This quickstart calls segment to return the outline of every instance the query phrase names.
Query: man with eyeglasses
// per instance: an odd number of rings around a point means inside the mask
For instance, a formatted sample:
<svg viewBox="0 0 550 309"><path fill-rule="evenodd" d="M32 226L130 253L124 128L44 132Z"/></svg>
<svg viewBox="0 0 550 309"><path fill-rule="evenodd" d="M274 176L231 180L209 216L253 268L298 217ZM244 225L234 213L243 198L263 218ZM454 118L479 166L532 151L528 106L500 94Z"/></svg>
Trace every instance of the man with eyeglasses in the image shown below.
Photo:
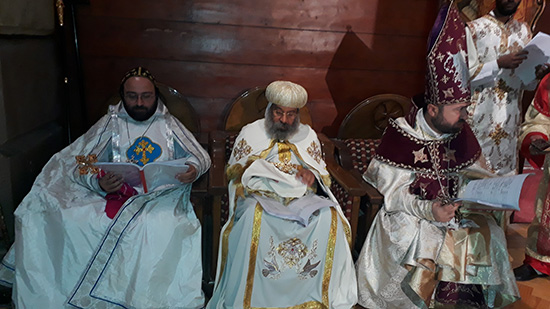
<svg viewBox="0 0 550 309"><path fill-rule="evenodd" d="M269 102L264 118L243 127L235 142L226 172L229 180L230 219L222 230L215 290L207 308L352 308L356 302L356 283L353 263L349 247L350 227L333 195L329 189L330 179L322 156L320 143L315 132L309 126L300 123L299 109L305 106L307 99L307 92L302 86L288 81L275 81L266 87L266 97Z"/></svg>
<svg viewBox="0 0 550 309"><path fill-rule="evenodd" d="M18 308L105 308L109 307L140 308L203 308L204 298L201 288L202 277L201 254L201 227L189 199L192 182L209 169L210 159L207 153L180 121L170 114L160 98L154 77L144 68L138 67L129 71L122 80L120 87L121 102L109 107L109 112L86 133L66 148L52 157L36 180L30 192L16 210L16 241L0 265L0 279L3 284L13 285L13 300ZM120 173L99 171L97 164L105 162L131 162L145 167L152 162L170 162L178 172L164 185L147 190L143 184L134 184Z"/></svg>

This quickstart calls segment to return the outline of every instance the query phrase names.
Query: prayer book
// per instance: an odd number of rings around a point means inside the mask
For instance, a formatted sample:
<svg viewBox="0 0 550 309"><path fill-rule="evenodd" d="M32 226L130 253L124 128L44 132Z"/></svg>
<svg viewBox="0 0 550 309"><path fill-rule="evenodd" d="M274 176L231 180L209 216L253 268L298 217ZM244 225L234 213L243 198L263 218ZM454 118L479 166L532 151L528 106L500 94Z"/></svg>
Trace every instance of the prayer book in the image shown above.
<svg viewBox="0 0 550 309"><path fill-rule="evenodd" d="M533 182L537 179L534 175L528 182L526 178L533 174L522 174L518 175L503 177L497 177L473 180L468 183L463 191L461 191L456 201L463 201L465 209L480 210L520 210L520 199L523 204L523 202L533 201L536 193L536 188L533 193L532 186L537 187Z"/></svg>
<svg viewBox="0 0 550 309"><path fill-rule="evenodd" d="M523 50L528 51L527 58L515 69L515 73L522 81L526 85L530 83L536 79L535 70L538 65L541 65L549 62L550 56L550 35L542 32L539 32L524 48Z"/></svg>
<svg viewBox="0 0 550 309"><path fill-rule="evenodd" d="M100 168L106 172L110 172L121 175L126 183L133 187L141 185L146 193L151 190L163 185L173 184L180 185L181 183L176 177L177 174L184 173L188 170L189 166L185 164L188 159L184 158L170 161L153 162L140 166L134 163L118 162L98 162L93 165Z"/></svg>
<svg viewBox="0 0 550 309"><path fill-rule="evenodd" d="M296 221L304 226L308 225L311 215L318 210L325 207L332 207L336 206L336 203L329 199L315 194L311 194L292 201L286 206L276 200L257 195L253 195L254 197L260 204L266 213L281 218Z"/></svg>

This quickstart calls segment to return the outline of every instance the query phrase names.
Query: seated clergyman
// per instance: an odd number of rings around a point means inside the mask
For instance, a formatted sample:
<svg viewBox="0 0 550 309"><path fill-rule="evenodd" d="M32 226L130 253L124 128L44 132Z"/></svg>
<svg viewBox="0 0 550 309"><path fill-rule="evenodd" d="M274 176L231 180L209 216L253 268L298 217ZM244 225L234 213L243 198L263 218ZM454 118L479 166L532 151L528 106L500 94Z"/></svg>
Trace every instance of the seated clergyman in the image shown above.
<svg viewBox="0 0 550 309"><path fill-rule="evenodd" d="M460 202L453 202L465 180L463 171L474 166L479 169L481 149L466 120L471 99L465 45L464 26L455 7L451 6L443 9L439 19L443 24L435 24L427 60L428 66L424 101L421 109L406 119L401 118L391 121L383 136L375 156L363 177L384 195L384 205L374 220L357 262L359 304L368 308L426 308L433 305L446 308L485 308L502 307L519 299L519 292L510 266L504 233L489 213L457 212Z"/></svg>
<svg viewBox="0 0 550 309"><path fill-rule="evenodd" d="M354 268L349 247L350 233L349 225L329 188L330 179L323 160L319 141L316 134L309 126L300 123L299 110L307 103L307 92L299 85L285 81L275 81L266 88L266 97L269 102L265 117L244 127L236 139L227 170L229 185L230 219L222 231L216 287L207 308L269 308L280 307L343 308L350 309L356 302L356 284Z"/></svg>
<svg viewBox="0 0 550 309"><path fill-rule="evenodd" d="M123 79L120 88L121 101L76 141L52 157L37 178L30 192L16 210L16 240L0 266L0 283L13 285L13 300L18 308L105 308L109 307L140 308L200 308L204 306L204 297L201 288L202 273L201 256L201 227L189 199L191 183L208 170L211 158L193 136L167 109L159 97L159 92L154 78L146 69L139 67L129 71ZM96 160L114 162L133 162L144 167L153 162L181 162L174 167L182 170L162 185L147 192L143 183L134 183L119 173L98 171Z"/></svg>

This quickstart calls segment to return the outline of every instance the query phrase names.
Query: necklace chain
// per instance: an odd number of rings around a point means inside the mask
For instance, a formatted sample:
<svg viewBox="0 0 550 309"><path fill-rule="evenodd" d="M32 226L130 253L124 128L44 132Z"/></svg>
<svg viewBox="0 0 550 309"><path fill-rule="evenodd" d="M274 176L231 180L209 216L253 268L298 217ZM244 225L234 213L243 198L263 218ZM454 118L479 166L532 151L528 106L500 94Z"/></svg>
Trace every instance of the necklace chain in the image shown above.
<svg viewBox="0 0 550 309"><path fill-rule="evenodd" d="M145 130L136 140L144 137L146 133L152 125L155 120L156 120L156 115L149 124ZM126 120L125 118L127 131L128 140L129 146L131 142L129 127L127 118ZM136 158L135 157L133 154L131 158L128 158L128 162L136 163L138 161L134 159Z"/></svg>
<svg viewBox="0 0 550 309"><path fill-rule="evenodd" d="M145 130L141 135L140 137L143 138L146 133L152 125L156 118L156 115L155 117L149 124ZM128 124L128 120L126 119L125 118L126 123L127 133L129 143L131 141L130 137L130 133Z"/></svg>

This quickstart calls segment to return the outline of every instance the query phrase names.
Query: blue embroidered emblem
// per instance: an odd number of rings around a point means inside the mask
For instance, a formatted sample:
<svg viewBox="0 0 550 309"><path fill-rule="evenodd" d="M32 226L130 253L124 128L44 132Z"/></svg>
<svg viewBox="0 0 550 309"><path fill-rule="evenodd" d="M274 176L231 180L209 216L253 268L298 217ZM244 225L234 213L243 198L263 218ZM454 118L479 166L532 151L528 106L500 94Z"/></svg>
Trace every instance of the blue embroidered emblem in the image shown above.
<svg viewBox="0 0 550 309"><path fill-rule="evenodd" d="M154 143L147 137L138 137L127 151L126 153L129 160L131 162L138 164L139 166L143 166L148 163L154 161L159 158L162 152L161 148L158 144Z"/></svg>

